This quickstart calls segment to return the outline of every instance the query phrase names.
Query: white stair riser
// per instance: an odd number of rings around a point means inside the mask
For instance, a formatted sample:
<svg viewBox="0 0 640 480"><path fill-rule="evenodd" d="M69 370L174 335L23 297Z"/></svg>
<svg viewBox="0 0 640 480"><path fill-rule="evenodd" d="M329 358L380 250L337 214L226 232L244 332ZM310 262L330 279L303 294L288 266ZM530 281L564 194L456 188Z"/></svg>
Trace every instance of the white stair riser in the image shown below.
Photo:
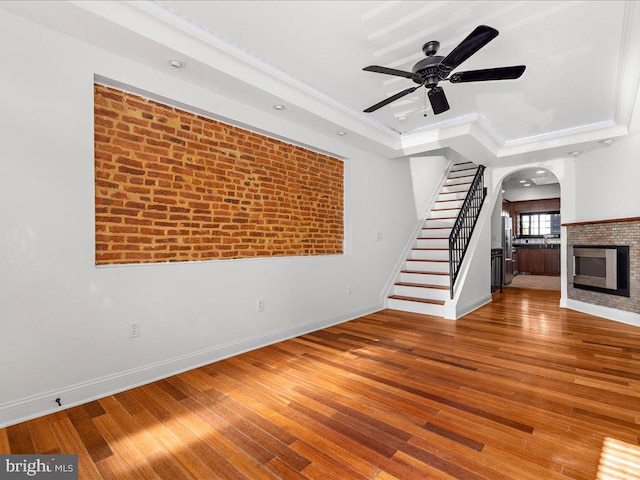
<svg viewBox="0 0 640 480"><path fill-rule="evenodd" d="M416 313L441 317L444 317L444 307L439 305L427 304L416 302L406 301L394 299L388 299L387 304L387 308L392 309Z"/></svg>
<svg viewBox="0 0 640 480"><path fill-rule="evenodd" d="M418 238L425 237L429 237L448 238L450 234L451 228L438 228L436 229L425 229L421 230L420 237Z"/></svg>
<svg viewBox="0 0 640 480"><path fill-rule="evenodd" d="M472 177L476 174L477 169L478 168L471 170L470 169L466 169L458 171L451 171L448 176L448 178Z"/></svg>
<svg viewBox="0 0 640 480"><path fill-rule="evenodd" d="M446 186L443 186L440 193L442 194L451 193L465 192L466 193L469 189L469 185L454 185L450 186L444 185Z"/></svg>
<svg viewBox="0 0 640 480"><path fill-rule="evenodd" d="M471 183L472 182L474 177L473 175L469 176L468 175L464 175L464 176L455 177L453 178L449 178L445 180L444 186L455 186L455 185ZM466 188L469 188L469 185L466 185Z"/></svg>
<svg viewBox="0 0 640 480"><path fill-rule="evenodd" d="M460 163L452 165L450 171L457 171L475 167L475 164L471 163Z"/></svg>
<svg viewBox="0 0 640 480"><path fill-rule="evenodd" d="M416 248L449 248L448 241L448 237L444 237L440 239L422 239L418 238L416 242Z"/></svg>
<svg viewBox="0 0 640 480"><path fill-rule="evenodd" d="M447 249L445 250L412 250L410 253L410 259L425 260L449 260L449 250Z"/></svg>
<svg viewBox="0 0 640 480"><path fill-rule="evenodd" d="M467 190L460 192L446 193L442 193L438 196L437 201L438 202L442 201L455 200L464 200L467 194Z"/></svg>
<svg viewBox="0 0 640 480"><path fill-rule="evenodd" d="M394 294L396 295L433 300L447 300L449 296L449 290L436 289L419 287L404 286L394 285Z"/></svg>
<svg viewBox="0 0 640 480"><path fill-rule="evenodd" d="M451 229L455 223L455 219L427 219L424 224L424 228L446 228Z"/></svg>
<svg viewBox="0 0 640 480"><path fill-rule="evenodd" d="M428 219L437 219L444 218L457 217L458 213L459 213L459 209L455 209L451 210L447 209L448 210L432 210L429 215Z"/></svg>
<svg viewBox="0 0 640 480"><path fill-rule="evenodd" d="M435 210L442 209L447 209L454 208L459 209L461 208L464 201L464 199L459 199L461 200L447 201L439 201L435 202L434 207Z"/></svg>
<svg viewBox="0 0 640 480"><path fill-rule="evenodd" d="M405 270L416 271L432 272L445 273L449 273L449 266L448 262L440 262L418 261L411 261L409 258L405 263Z"/></svg>
<svg viewBox="0 0 640 480"><path fill-rule="evenodd" d="M400 282L426 284L431 285L435 285L450 286L449 275L418 274L414 273L400 273Z"/></svg>

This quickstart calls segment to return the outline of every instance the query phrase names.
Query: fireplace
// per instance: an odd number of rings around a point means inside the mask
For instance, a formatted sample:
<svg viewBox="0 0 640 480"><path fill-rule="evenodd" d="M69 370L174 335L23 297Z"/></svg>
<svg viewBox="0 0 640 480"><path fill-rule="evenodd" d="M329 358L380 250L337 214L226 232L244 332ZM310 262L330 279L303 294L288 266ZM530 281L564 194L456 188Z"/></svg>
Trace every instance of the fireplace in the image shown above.
<svg viewBox="0 0 640 480"><path fill-rule="evenodd" d="M571 274L574 288L594 291L628 297L630 296L629 281L629 246L574 245L570 254L572 261Z"/></svg>

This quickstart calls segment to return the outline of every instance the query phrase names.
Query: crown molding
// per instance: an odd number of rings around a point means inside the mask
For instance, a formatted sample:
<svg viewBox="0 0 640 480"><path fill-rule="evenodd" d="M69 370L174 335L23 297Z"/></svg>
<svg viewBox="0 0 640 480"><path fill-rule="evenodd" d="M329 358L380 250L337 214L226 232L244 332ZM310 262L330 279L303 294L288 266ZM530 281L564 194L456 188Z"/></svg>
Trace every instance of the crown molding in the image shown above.
<svg viewBox="0 0 640 480"><path fill-rule="evenodd" d="M499 158L565 148L572 145L627 135L633 114L640 77L640 64L634 60L640 55L640 36L633 34L640 30L640 8L632 1L625 2L625 24L622 32L617 94L613 108L614 118L600 122L533 136L506 140L486 117L478 113L456 118L420 129L402 133L317 89L213 31L170 9L159 1L110 1L92 2L73 0L66 3L134 33L142 38L166 48L190 61L195 61L204 66L238 80L239 84L257 89L278 98L304 112L349 131L372 148L379 146L384 150L407 154L422 153L459 144L465 139L493 157Z"/></svg>

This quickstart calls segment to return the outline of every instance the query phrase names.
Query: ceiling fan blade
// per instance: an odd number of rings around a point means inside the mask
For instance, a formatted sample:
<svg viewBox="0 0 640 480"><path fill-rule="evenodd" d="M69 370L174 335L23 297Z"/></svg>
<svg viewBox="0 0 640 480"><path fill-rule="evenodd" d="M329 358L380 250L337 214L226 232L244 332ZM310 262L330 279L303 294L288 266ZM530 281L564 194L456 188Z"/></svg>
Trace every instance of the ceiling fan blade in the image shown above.
<svg viewBox="0 0 640 480"><path fill-rule="evenodd" d="M499 34L497 30L491 27L484 25L480 25L470 34L442 60L439 66L440 78L444 78L454 69L487 44Z"/></svg>
<svg viewBox="0 0 640 480"><path fill-rule="evenodd" d="M364 110L365 113L370 113L398 99L406 95L411 93L422 86L418 84L418 86L406 89L378 103Z"/></svg>
<svg viewBox="0 0 640 480"><path fill-rule="evenodd" d="M444 90L440 87L434 87L428 91L428 97L434 113L435 115L442 113L450 109Z"/></svg>
<svg viewBox="0 0 640 480"><path fill-rule="evenodd" d="M368 71L386 74L391 75L399 76L407 78L412 79L413 75L411 72L408 72L381 66L374 65L363 68L364 71Z"/></svg>
<svg viewBox="0 0 640 480"><path fill-rule="evenodd" d="M454 73L448 80L452 83L474 82L496 80L518 79L524 72L526 67L524 64L519 66L501 67L497 68L476 70Z"/></svg>

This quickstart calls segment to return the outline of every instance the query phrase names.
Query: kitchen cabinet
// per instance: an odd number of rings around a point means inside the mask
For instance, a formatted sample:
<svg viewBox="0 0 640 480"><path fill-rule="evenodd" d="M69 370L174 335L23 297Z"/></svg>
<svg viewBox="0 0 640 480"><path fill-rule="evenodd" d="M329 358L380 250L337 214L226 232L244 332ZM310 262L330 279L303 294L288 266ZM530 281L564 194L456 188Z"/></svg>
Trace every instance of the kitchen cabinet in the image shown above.
<svg viewBox="0 0 640 480"><path fill-rule="evenodd" d="M544 252L544 271L546 275L553 275L560 276L560 248L546 248L541 250Z"/></svg>
<svg viewBox="0 0 640 480"><path fill-rule="evenodd" d="M519 248L517 253L518 259L518 273L530 273L530 253L531 249L527 248Z"/></svg>
<svg viewBox="0 0 640 480"><path fill-rule="evenodd" d="M517 251L517 271L520 273L528 273L534 275L560 275L560 248L536 247L519 247Z"/></svg>
<svg viewBox="0 0 640 480"><path fill-rule="evenodd" d="M535 249L530 249L530 273L536 275L545 275L545 265L544 260L545 258L544 253L545 249L539 248Z"/></svg>

